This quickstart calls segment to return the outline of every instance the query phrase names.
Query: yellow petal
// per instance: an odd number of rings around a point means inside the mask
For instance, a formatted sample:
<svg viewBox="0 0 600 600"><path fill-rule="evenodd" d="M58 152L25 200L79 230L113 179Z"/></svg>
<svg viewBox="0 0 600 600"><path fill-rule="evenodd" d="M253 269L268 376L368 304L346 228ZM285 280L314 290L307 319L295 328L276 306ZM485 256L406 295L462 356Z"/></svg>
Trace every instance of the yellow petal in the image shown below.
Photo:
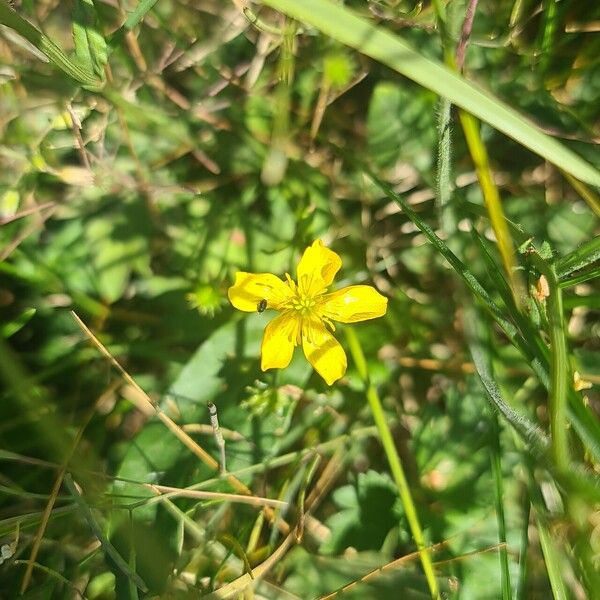
<svg viewBox="0 0 600 600"><path fill-rule="evenodd" d="M324 246L322 240L316 240L312 245L305 250L297 268L297 278L300 291L305 295L312 297L326 289L332 282L342 263L341 258L335 252Z"/></svg>
<svg viewBox="0 0 600 600"><path fill-rule="evenodd" d="M302 323L302 341L304 353L307 359L316 371L321 375L328 385L331 385L343 376L347 367L347 361L345 353L339 342L334 337L325 327L320 319L311 318L313 319L304 319Z"/></svg>
<svg viewBox="0 0 600 600"><path fill-rule="evenodd" d="M387 299L371 286L365 285L354 285L320 297L316 310L322 315L330 319L345 323L349 323L367 320L383 316L386 312L387 306Z"/></svg>
<svg viewBox="0 0 600 600"><path fill-rule="evenodd" d="M257 311L259 303L263 300L267 300L267 304L266 308L279 309L290 298L292 293L288 285L273 274L267 273L254 274L243 272L237 272L235 278L235 284L228 289L228 296L231 303L236 309L248 312L252 312Z"/></svg>
<svg viewBox="0 0 600 600"><path fill-rule="evenodd" d="M261 353L261 368L263 371L273 368L283 368L287 367L291 360L298 335L300 324L296 311L287 311L274 319L267 325L262 342Z"/></svg>

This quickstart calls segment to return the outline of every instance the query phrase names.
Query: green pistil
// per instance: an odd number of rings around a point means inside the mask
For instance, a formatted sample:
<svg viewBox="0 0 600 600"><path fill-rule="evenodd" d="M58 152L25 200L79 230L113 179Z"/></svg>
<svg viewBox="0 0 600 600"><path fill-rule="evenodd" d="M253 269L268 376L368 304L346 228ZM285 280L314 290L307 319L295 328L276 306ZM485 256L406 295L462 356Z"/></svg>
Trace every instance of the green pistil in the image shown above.
<svg viewBox="0 0 600 600"><path fill-rule="evenodd" d="M310 297L297 295L292 302L292 307L299 312L302 316L306 316L310 314L313 310L315 305L315 300Z"/></svg>

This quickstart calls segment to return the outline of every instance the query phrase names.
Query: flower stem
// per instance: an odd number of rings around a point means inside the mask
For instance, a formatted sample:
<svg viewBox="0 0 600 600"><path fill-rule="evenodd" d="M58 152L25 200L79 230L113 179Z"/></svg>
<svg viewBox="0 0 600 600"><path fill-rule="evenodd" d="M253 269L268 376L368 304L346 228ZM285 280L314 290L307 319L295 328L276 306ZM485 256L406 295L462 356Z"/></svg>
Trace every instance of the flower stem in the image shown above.
<svg viewBox="0 0 600 600"><path fill-rule="evenodd" d="M417 547L425 576L431 593L431 597L437 600L440 596L439 590L430 553L426 546L423 533L415 506L399 455L396 449L390 430L388 426L380 399L376 389L370 381L366 360L360 343L354 331L350 328L346 328L345 331L350 351L360 376L366 386L366 394L381 441L402 503L413 538Z"/></svg>

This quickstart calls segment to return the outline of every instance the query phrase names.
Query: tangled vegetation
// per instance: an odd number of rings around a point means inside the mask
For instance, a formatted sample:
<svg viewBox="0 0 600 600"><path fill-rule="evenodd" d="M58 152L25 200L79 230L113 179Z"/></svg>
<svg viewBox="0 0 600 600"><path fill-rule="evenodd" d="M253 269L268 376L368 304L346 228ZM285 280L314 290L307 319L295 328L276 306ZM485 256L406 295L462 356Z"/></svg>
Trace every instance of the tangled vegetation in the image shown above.
<svg viewBox="0 0 600 600"><path fill-rule="evenodd" d="M0 598L416 598L475 599L594 598L600 589L600 357L599 129L600 117L600 6L585 2L441 0L200 0L0 0L0 505Z"/></svg>

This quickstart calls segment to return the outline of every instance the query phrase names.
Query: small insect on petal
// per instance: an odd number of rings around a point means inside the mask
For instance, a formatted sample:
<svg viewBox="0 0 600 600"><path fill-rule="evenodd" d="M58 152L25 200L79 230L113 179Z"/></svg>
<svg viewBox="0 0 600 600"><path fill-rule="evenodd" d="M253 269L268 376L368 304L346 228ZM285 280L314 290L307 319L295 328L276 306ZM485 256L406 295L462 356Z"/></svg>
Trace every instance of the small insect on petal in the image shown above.
<svg viewBox="0 0 600 600"><path fill-rule="evenodd" d="M267 307L267 301L266 299L262 299L258 302L257 307L257 312L260 313L264 312Z"/></svg>

